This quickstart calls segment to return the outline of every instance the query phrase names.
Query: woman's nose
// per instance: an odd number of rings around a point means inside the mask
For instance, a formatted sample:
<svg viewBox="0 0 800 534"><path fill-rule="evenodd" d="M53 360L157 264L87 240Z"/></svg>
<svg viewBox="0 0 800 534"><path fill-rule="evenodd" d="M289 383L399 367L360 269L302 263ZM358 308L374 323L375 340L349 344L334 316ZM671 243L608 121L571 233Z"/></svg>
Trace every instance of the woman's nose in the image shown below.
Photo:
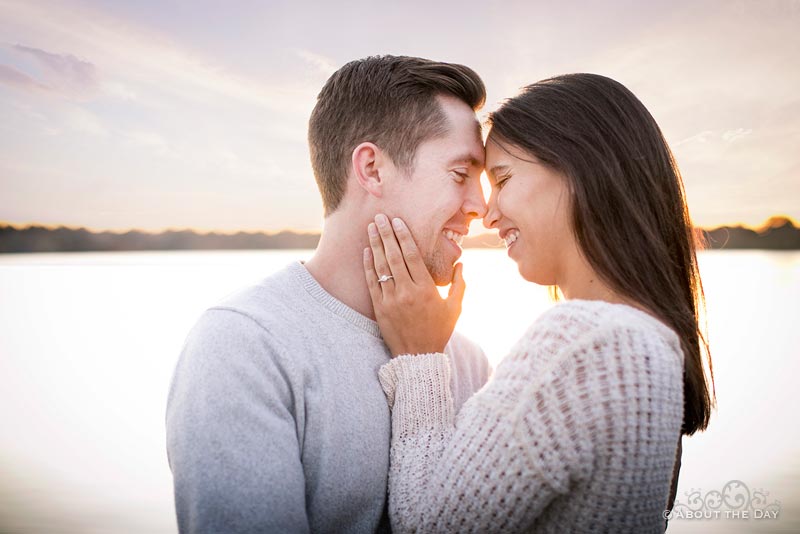
<svg viewBox="0 0 800 534"><path fill-rule="evenodd" d="M486 213L482 221L484 226L488 229L495 228L498 222L501 215L499 210L497 207L496 197L493 191L488 201Z"/></svg>

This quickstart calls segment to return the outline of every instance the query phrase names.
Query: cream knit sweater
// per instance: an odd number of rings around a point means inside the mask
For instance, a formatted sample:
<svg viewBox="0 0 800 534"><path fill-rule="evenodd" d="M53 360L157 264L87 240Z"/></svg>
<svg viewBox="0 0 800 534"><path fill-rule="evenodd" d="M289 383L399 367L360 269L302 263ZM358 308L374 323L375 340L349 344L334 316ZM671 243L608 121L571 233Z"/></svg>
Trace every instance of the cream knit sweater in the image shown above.
<svg viewBox="0 0 800 534"><path fill-rule="evenodd" d="M602 302L572 300L556 306L540 317L501 363L489 383L466 402L456 419L449 385L450 363L446 354L403 355L382 366L378 375L392 411L392 428L389 491L389 514L394 532L616 532L664 532L663 512L667 502L683 416L683 355L677 335L663 323L632 307Z"/></svg>

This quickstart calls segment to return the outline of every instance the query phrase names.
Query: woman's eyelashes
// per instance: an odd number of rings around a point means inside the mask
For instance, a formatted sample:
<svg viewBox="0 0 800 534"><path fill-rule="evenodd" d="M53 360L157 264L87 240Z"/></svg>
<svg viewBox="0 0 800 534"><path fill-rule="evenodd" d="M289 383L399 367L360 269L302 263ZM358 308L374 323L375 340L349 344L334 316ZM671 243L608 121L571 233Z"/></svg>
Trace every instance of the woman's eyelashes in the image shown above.
<svg viewBox="0 0 800 534"><path fill-rule="evenodd" d="M502 189L506 182L511 178L511 174L504 174L506 175L498 176L494 186L499 190Z"/></svg>

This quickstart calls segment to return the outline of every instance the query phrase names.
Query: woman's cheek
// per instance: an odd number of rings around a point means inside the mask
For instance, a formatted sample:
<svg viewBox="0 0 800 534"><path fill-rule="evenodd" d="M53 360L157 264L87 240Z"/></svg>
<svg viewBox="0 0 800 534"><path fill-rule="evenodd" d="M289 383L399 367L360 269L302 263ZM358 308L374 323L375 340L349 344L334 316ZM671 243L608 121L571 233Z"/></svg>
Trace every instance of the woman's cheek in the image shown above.
<svg viewBox="0 0 800 534"><path fill-rule="evenodd" d="M508 207L504 201L506 197L505 193L506 189L505 188L498 191L496 198L497 206L500 212L505 215L510 215L506 210L507 206Z"/></svg>

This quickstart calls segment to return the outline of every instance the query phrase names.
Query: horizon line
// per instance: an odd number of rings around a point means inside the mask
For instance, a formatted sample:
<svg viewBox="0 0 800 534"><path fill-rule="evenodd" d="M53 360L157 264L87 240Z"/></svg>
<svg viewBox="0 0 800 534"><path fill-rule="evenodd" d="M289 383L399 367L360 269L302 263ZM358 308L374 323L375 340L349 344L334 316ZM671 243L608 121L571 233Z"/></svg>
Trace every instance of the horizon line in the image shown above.
<svg viewBox="0 0 800 534"><path fill-rule="evenodd" d="M52 224L33 222L17 223L4 220L0 220L0 226L10 227L16 230L24 230L36 227L52 231L60 229L73 230L83 230L92 233L110 233L120 235L131 232L155 235L172 232L190 232L202 235L214 234L219 235L256 234L274 235L288 232L300 235L321 235L322 229L305 230L292 228L285 228L276 230L260 229L247 229L231 230L211 229L200 227L166 227L159 229L152 229L132 227L122 228L99 228L82 225ZM763 230L769 228L775 220L787 220L794 226L800 228L800 224L797 219L785 214L774 214L766 219L763 223L754 226L741 222L721 224L710 226L693 226L705 230L712 230L722 228L744 228L754 230ZM469 237L493 234L492 230L488 230L464 236Z"/></svg>

